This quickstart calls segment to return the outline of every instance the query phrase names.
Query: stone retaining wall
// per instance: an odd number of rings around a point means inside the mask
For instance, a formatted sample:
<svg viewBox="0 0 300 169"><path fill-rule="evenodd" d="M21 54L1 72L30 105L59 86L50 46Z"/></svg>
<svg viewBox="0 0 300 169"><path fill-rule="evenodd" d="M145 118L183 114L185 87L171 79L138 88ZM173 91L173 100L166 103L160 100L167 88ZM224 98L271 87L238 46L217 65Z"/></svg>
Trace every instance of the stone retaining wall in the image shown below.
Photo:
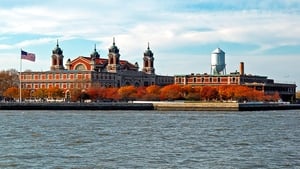
<svg viewBox="0 0 300 169"><path fill-rule="evenodd" d="M242 103L206 103L200 102L196 103L196 102L191 103L177 102L157 102L137 103L115 102L102 102L100 103L0 103L0 110L148 110L171 111L248 111L271 110L279 110L300 109L300 104L287 104L267 103L261 104L255 103L251 104L247 103L246 104Z"/></svg>
<svg viewBox="0 0 300 169"><path fill-rule="evenodd" d="M193 111L201 111L205 110L222 111L238 111L239 109L239 104L237 103L193 103L175 102L164 102L162 103L153 103L154 109L157 110L170 110Z"/></svg>

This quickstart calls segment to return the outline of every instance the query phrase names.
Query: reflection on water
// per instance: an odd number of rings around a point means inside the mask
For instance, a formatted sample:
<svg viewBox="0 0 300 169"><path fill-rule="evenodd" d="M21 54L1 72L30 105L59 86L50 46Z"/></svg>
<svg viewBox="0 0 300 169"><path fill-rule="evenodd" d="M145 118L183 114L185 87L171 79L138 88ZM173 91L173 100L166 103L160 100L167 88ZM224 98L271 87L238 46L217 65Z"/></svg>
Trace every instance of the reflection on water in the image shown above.
<svg viewBox="0 0 300 169"><path fill-rule="evenodd" d="M189 112L123 111L0 111L0 125L1 129L0 142L0 168L295 168L300 166L300 113L297 109L290 111L224 112Z"/></svg>

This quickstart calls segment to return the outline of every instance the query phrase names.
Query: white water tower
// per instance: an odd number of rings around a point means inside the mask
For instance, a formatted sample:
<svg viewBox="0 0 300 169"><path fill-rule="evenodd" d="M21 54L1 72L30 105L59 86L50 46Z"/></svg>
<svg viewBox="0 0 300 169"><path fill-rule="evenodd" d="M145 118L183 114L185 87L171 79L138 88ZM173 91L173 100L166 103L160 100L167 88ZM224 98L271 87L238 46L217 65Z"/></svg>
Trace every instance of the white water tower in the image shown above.
<svg viewBox="0 0 300 169"><path fill-rule="evenodd" d="M219 48L218 48L214 50L211 55L211 74L214 75L221 75L219 74L225 75L226 73L225 55L225 54L226 53Z"/></svg>

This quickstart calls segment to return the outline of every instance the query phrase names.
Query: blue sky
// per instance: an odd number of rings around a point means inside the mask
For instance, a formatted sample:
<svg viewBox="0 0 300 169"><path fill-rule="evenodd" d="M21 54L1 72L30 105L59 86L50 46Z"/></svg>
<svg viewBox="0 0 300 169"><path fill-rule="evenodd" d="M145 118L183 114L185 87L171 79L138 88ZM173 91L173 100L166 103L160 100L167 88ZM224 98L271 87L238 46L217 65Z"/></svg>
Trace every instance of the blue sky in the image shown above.
<svg viewBox="0 0 300 169"><path fill-rule="evenodd" d="M300 84L299 52L300 48L300 0L228 0L224 1L218 0L195 0L191 1L173 0L108 0L53 0L49 1L29 0L0 0L0 70L5 70L13 68L19 70L20 56L20 49L35 53L37 57L36 62L22 61L23 70L29 69L33 71L45 71L50 69L52 49L56 46L57 38L64 53L64 63L69 58L74 59L79 56L89 56L93 51L95 43L102 58L107 58L108 50L112 43L113 36L116 40L116 45L120 48L121 59L129 61L133 63L138 62L142 67L142 58L148 42L154 54L156 73L166 75L200 73L210 73L210 55L215 48L219 47L226 52L227 73L237 71L242 60L245 64L245 73L266 76L273 79L277 82Z"/></svg>

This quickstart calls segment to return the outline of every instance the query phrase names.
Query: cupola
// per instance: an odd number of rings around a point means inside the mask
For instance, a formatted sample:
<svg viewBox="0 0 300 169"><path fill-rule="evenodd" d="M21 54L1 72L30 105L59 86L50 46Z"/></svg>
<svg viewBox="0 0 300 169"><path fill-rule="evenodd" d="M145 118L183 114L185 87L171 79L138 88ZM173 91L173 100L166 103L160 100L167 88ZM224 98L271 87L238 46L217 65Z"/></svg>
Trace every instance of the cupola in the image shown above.
<svg viewBox="0 0 300 169"><path fill-rule="evenodd" d="M98 53L96 47L96 43L94 49L93 53L90 54L92 55L90 55L92 59L95 59L98 58L96 59L100 58L100 54Z"/></svg>
<svg viewBox="0 0 300 169"><path fill-rule="evenodd" d="M118 48L115 44L115 38L113 38L113 45L109 48L109 52L114 53L119 53L119 49Z"/></svg>
<svg viewBox="0 0 300 169"><path fill-rule="evenodd" d="M145 52L144 51L144 56L148 56L153 57L153 52L150 50L149 43L148 41L148 46Z"/></svg>
<svg viewBox="0 0 300 169"><path fill-rule="evenodd" d="M147 74L154 74L155 72L154 65L154 61L153 52L150 50L149 43L148 41L148 46L145 52L144 51L144 56L143 60L144 62L142 71L146 73Z"/></svg>
<svg viewBox="0 0 300 169"><path fill-rule="evenodd" d="M57 39L57 44L55 49L52 50L52 53L55 54L62 55L63 52L59 46L58 41Z"/></svg>

